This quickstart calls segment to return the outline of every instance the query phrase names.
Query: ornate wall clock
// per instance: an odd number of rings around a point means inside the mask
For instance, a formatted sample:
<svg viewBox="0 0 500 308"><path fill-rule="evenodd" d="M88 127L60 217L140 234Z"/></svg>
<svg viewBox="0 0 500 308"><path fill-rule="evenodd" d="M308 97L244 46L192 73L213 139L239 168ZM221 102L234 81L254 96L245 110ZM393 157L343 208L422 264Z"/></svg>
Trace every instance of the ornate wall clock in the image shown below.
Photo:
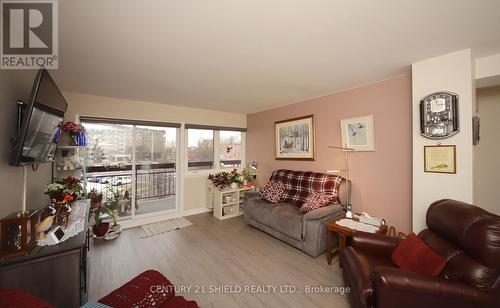
<svg viewBox="0 0 500 308"><path fill-rule="evenodd" d="M445 139L459 132L458 103L458 95L451 92L436 92L424 97L420 102L420 123L421 135L430 139Z"/></svg>

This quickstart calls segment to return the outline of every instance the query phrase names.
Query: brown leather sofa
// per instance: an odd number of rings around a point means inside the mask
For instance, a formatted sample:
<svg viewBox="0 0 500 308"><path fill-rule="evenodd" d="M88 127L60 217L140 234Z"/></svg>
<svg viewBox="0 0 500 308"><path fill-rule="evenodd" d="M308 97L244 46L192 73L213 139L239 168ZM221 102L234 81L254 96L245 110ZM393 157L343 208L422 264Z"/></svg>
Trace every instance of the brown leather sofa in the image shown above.
<svg viewBox="0 0 500 308"><path fill-rule="evenodd" d="M500 307L500 217L475 206L452 200L440 200L433 203L427 211L426 222L428 227L417 235L430 247L448 262L439 277L432 277L398 268L391 260L391 255L400 240L380 235L359 232L351 238L343 252L343 272L345 284L351 288L350 301L352 307L370 307L391 308L396 307L413 308L481 307L479 308Z"/></svg>

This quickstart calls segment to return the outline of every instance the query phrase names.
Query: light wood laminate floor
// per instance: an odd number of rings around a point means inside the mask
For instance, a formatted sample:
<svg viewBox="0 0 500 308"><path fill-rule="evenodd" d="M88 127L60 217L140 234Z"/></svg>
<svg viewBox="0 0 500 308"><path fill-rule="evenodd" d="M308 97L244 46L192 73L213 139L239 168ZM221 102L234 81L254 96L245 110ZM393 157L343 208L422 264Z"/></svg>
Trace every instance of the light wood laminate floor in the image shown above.
<svg viewBox="0 0 500 308"><path fill-rule="evenodd" d="M189 299L196 300L200 307L348 307L347 294L322 294L306 293L307 286L328 287L344 287L342 275L335 257L331 266L327 265L325 253L317 258L313 258L257 229L246 225L241 216L223 221L216 219L209 213L186 217L194 224L182 229L142 239L143 231L139 228L124 230L118 239L107 242L94 239L91 254L89 299L97 300L147 269L156 269L166 276L177 288L176 293Z"/></svg>

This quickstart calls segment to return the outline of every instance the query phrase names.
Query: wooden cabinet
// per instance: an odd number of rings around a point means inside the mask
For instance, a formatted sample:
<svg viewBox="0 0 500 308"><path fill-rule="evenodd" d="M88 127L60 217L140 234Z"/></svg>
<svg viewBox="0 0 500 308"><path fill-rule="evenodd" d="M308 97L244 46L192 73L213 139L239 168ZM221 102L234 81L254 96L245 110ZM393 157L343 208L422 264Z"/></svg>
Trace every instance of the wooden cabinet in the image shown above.
<svg viewBox="0 0 500 308"><path fill-rule="evenodd" d="M215 188L212 189L213 193L213 207L214 211L213 214L215 218L222 219L226 219L238 216L243 214L243 210L242 205L245 192L252 191L256 188L252 187L249 187L247 188L230 188L222 190L219 190Z"/></svg>
<svg viewBox="0 0 500 308"><path fill-rule="evenodd" d="M87 225L84 230L78 234L57 245L51 246L36 246L28 255L20 257L16 257L0 261L0 288L13 288L20 289L40 298L58 307L70 308L75 307L79 307L87 302L88 278L89 260L87 256L89 245L90 234Z"/></svg>

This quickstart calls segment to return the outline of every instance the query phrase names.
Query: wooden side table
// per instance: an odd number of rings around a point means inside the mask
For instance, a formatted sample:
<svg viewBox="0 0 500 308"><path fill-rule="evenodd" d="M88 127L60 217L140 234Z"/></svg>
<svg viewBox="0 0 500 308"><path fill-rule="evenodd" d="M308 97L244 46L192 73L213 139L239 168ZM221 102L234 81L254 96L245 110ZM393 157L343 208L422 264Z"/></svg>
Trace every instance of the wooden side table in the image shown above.
<svg viewBox="0 0 500 308"><path fill-rule="evenodd" d="M332 248L333 240L332 242L333 233L336 233L338 236L338 246L339 262L339 266L342 267L342 251L344 250L346 243L346 238L353 235L357 232L364 232L357 230L353 229L339 225L336 223L338 220L345 219L345 215L342 216L328 223L327 242L327 261L330 266L332 258ZM388 229L387 225L381 225L375 233L379 234L386 235ZM355 221L359 221L357 218L351 218Z"/></svg>

